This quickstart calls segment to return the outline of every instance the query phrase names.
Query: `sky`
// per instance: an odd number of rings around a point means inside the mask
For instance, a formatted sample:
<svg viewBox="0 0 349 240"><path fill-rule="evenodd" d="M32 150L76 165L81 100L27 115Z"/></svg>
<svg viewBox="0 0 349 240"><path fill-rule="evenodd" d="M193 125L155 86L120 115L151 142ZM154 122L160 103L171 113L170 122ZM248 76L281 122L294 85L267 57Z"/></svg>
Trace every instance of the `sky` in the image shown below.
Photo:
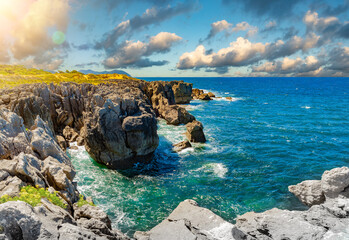
<svg viewBox="0 0 349 240"><path fill-rule="evenodd" d="M66 70L87 70L102 71L123 70L136 77L283 77L304 77L349 77L349 0L291 0L168 0L0 0L0 64L18 64L51 71Z"/></svg>

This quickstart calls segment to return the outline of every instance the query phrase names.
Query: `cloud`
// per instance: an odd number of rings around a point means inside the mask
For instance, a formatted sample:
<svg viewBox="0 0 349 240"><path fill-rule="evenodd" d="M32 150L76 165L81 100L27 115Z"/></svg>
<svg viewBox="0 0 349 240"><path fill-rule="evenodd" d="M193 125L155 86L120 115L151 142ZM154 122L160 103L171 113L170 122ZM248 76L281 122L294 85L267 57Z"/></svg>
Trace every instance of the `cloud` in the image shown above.
<svg viewBox="0 0 349 240"><path fill-rule="evenodd" d="M250 25L246 22L242 22L238 23L234 26L233 24L228 22L225 20L220 20L222 21L218 21L211 24L211 28L209 33L206 38L202 41L202 39L200 42L206 41L211 39L219 33L221 32L225 32L225 35L228 36L234 33L235 32L243 31L247 31L247 33L245 37L249 37L252 36L258 32L258 28Z"/></svg>
<svg viewBox="0 0 349 240"><path fill-rule="evenodd" d="M191 12L197 8L197 4L190 2L185 3L178 3L174 6L158 7L153 7L146 10L142 15L138 15L128 20L124 21L119 24L111 31L105 34L102 40L98 42L95 46L96 49L104 49L109 52L110 50L113 54L117 45L118 45L117 40L122 36L126 34L130 37L134 31L138 31L150 25L158 24L163 21L171 18L178 15Z"/></svg>
<svg viewBox="0 0 349 240"><path fill-rule="evenodd" d="M165 53L169 51L173 44L183 39L182 38L173 33L164 32L160 32L159 34L150 38L149 43L145 43L140 41L130 41L126 40L123 44L119 45L117 50L114 55L110 56L104 60L103 65L107 68L140 68L154 66L159 66L164 65L168 63L168 61L152 61L144 57L147 57L157 53Z"/></svg>
<svg viewBox="0 0 349 240"><path fill-rule="evenodd" d="M35 1L29 0L4 1L1 6L0 17L3 26L7 24L8 28L0 28L0 35L5 39L0 46L0 53L9 52L14 59L14 61L33 66L41 66L41 68L50 69L57 67L63 62L62 58L67 45L64 46L55 44L52 39L52 33L55 31L66 32L69 19L68 14L70 9L69 0L39 0ZM4 59L10 62L10 58Z"/></svg>
<svg viewBox="0 0 349 240"><path fill-rule="evenodd" d="M224 67L245 66L255 63L262 60L273 60L282 57L291 55L301 50L304 52L316 46L319 37L313 34L305 38L294 36L286 42L281 40L271 43L252 43L247 39L240 37L234 42L231 42L229 47L220 49L217 53L213 52L207 52L204 46L200 45L192 52L187 52L182 54L177 65L177 69L187 69L210 68Z"/></svg>
<svg viewBox="0 0 349 240"><path fill-rule="evenodd" d="M344 3L339 5L335 7L333 7L322 1L317 1L313 2L310 6L313 11L321 10L322 11L322 15L329 16L336 16L345 12L349 9L349 0L344 0Z"/></svg>
<svg viewBox="0 0 349 240"><path fill-rule="evenodd" d="M293 14L292 13L293 9L297 4L301 0L262 0L264 1L258 0L238 0L234 1L228 0L222 0L222 4L230 6L235 8L233 9L236 9L236 4L239 3L243 7L245 11L257 16L266 16L279 19L283 18L288 17Z"/></svg>
<svg viewBox="0 0 349 240"><path fill-rule="evenodd" d="M348 22L344 23L341 23L338 18L333 16L325 17L319 17L318 13L309 10L304 17L303 20L307 27L307 32L313 32L317 33L322 36L321 37L320 44L324 44L333 40L333 38L349 38L349 24Z"/></svg>
<svg viewBox="0 0 349 240"><path fill-rule="evenodd" d="M84 68L90 66L98 66L101 64L97 62L89 62L87 63L76 64L73 66L80 68Z"/></svg>
<svg viewBox="0 0 349 240"><path fill-rule="evenodd" d="M341 72L343 74L345 74L345 76L349 76L349 47L336 47L332 49L329 54L329 63L328 69Z"/></svg>
<svg viewBox="0 0 349 240"><path fill-rule="evenodd" d="M266 62L258 66L252 66L252 72L262 72L267 73L271 75L275 75L280 76L280 75L295 76L314 74L320 73L322 68L323 63L314 56L308 56L304 59L299 57L294 59L286 57L281 60L270 62Z"/></svg>

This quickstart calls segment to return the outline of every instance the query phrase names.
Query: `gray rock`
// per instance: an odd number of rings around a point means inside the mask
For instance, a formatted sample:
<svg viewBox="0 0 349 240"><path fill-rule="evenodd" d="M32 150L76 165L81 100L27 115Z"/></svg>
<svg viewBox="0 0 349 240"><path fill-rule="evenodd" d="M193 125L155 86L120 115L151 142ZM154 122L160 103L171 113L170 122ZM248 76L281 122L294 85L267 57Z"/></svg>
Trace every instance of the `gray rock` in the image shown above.
<svg viewBox="0 0 349 240"><path fill-rule="evenodd" d="M227 222L209 210L198 206L196 202L192 200L185 200L179 204L177 208L162 222L149 231L147 232L135 232L134 238L138 240L160 240L165 239L169 240L176 239L225 239L234 239L232 235L233 224Z"/></svg>
<svg viewBox="0 0 349 240"><path fill-rule="evenodd" d="M322 190L324 193L326 197L333 198L337 197L340 193L344 191L345 188L349 186L349 168L347 167L344 167L340 168L335 168L329 171L325 171L322 176L321 180L321 184Z"/></svg>
<svg viewBox="0 0 349 240"><path fill-rule="evenodd" d="M177 125L182 124L186 124L195 120L195 117L188 112L185 108L175 105L170 105L172 106L168 106L164 107L163 112L162 110L161 117L164 118L167 122L168 124Z"/></svg>
<svg viewBox="0 0 349 240"><path fill-rule="evenodd" d="M292 185L288 187L289 191L295 195L301 202L308 206L311 206L323 203L325 201L325 197L322 190L321 185L321 181L319 180L308 180L300 183L296 185Z"/></svg>
<svg viewBox="0 0 349 240"><path fill-rule="evenodd" d="M175 103L178 104L185 104L190 103L190 102L192 98L192 84L190 83L186 83L182 81L171 81L170 84L172 86L173 94L174 92Z"/></svg>
<svg viewBox="0 0 349 240"><path fill-rule="evenodd" d="M189 141L192 142L199 142L203 143L207 141L206 140L203 130L203 126L201 122L197 121L195 121L188 123L186 126L187 130L186 135Z"/></svg>

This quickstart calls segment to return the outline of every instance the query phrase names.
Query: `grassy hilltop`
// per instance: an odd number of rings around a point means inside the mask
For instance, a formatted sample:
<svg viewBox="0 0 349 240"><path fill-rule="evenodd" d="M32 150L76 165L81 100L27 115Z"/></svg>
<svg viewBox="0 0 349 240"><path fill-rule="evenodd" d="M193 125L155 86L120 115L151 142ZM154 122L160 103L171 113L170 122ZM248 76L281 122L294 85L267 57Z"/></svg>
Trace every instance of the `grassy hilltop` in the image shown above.
<svg viewBox="0 0 349 240"><path fill-rule="evenodd" d="M131 79L136 79L123 74L84 74L74 70L70 71L54 73L49 72L32 68L27 68L23 66L19 65L0 65L0 88L11 87L22 84L41 83L50 83L59 84L63 82L88 83L97 85L97 84L109 82L114 82L111 80L118 79L122 79L126 80Z"/></svg>

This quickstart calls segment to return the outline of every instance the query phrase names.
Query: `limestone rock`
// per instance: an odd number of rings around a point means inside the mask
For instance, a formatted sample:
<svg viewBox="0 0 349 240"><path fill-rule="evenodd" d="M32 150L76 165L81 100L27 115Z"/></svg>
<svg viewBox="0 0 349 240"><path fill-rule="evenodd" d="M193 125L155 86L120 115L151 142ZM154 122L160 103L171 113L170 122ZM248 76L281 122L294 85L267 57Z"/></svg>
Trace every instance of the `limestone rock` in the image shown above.
<svg viewBox="0 0 349 240"><path fill-rule="evenodd" d="M72 128L68 126L66 126L63 130L63 135L66 140L70 142L75 142L79 136L79 134Z"/></svg>
<svg viewBox="0 0 349 240"><path fill-rule="evenodd" d="M215 96L216 95L211 92L208 93L208 94L210 98L214 98Z"/></svg>
<svg viewBox="0 0 349 240"><path fill-rule="evenodd" d="M176 105L177 104L185 104L190 103L190 102L192 98L192 84L190 83L186 83L182 81L171 81L170 84L171 84L174 95Z"/></svg>
<svg viewBox="0 0 349 240"><path fill-rule="evenodd" d="M161 114L162 117L166 120L168 124L177 125L182 124L186 124L195 120L195 117L188 112L185 108L175 105L171 105L173 106L167 106L165 109Z"/></svg>
<svg viewBox="0 0 349 240"><path fill-rule="evenodd" d="M212 100L209 94L207 93L202 93L204 94L200 94L197 98L197 99L202 100Z"/></svg>
<svg viewBox="0 0 349 240"><path fill-rule="evenodd" d="M163 221L148 232L136 232L133 237L138 240L160 240L165 239L169 240L182 239L205 239L209 240L218 239L227 239L225 240L233 239L232 232L234 225L224 220L220 217L209 210L198 206L196 202L192 200L185 200L179 204L177 208Z"/></svg>
<svg viewBox="0 0 349 240"><path fill-rule="evenodd" d="M347 167L343 167L341 168L335 168L329 171L325 171L322 176L321 180L321 184L322 190L324 193L326 197L333 198L337 197L340 193L344 191L344 189L348 187L349 185L349 168Z"/></svg>
<svg viewBox="0 0 349 240"><path fill-rule="evenodd" d="M57 135L56 138L57 142L62 149L62 150L66 150L68 148L68 144L65 139L65 138L59 135Z"/></svg>
<svg viewBox="0 0 349 240"><path fill-rule="evenodd" d="M321 185L321 181L319 180L308 180L300 183L296 185L292 185L288 187L289 191L295 195L301 202L308 206L311 206L323 203L325 201L325 197L322 190Z"/></svg>
<svg viewBox="0 0 349 240"><path fill-rule="evenodd" d="M180 151L185 149L188 148L192 147L192 146L189 141L185 140L186 141L183 141L179 143L172 145L174 146L174 150L176 151Z"/></svg>
<svg viewBox="0 0 349 240"><path fill-rule="evenodd" d="M207 141L206 140L203 130L203 126L201 122L197 121L193 121L193 122L187 124L186 126L187 130L186 135L189 141L194 142L199 142L203 143Z"/></svg>

